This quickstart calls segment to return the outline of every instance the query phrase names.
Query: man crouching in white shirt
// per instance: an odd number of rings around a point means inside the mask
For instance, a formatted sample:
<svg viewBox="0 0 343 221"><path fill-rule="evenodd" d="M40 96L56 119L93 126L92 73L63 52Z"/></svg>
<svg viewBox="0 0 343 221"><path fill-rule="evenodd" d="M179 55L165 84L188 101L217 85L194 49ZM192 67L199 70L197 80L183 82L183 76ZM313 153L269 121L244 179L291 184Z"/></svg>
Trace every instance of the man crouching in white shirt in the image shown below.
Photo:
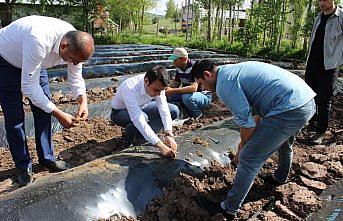
<svg viewBox="0 0 343 221"><path fill-rule="evenodd" d="M138 145L140 140L144 139L152 144L159 149L162 155L166 157L175 158L175 154L177 149L177 144L173 138L172 127L172 120L176 119L179 114L179 110L177 106L172 104L168 104L165 94L166 83L163 75L166 74L166 69L161 66L157 66L148 70L145 75L143 74L132 77L124 81L118 88L112 103L112 109L111 118L114 124L115 124L125 127L125 137L131 144ZM164 126L165 136L164 141L161 141L156 134L163 128Z"/></svg>
<svg viewBox="0 0 343 221"><path fill-rule="evenodd" d="M18 178L18 182L22 185L26 185L32 181L32 161L30 157L26 140L24 121L24 113L22 101L23 94L30 99L30 104L34 119L36 147L40 164L55 172L65 170L70 167L66 162L54 159L51 126L51 114L56 117L63 127L68 128L76 126L77 122L76 118L86 119L88 115L88 111L85 84L82 74L82 62L87 61L94 51L94 42L92 37L87 33L78 31L70 24L66 22L55 18L39 16L29 16L17 20L0 30L0 101L4 116L6 133L10 151L16 166L21 172ZM73 94L80 106L76 117L64 112L55 106L50 100L49 82L47 73L45 69L62 64L67 64L68 70L68 78Z"/></svg>

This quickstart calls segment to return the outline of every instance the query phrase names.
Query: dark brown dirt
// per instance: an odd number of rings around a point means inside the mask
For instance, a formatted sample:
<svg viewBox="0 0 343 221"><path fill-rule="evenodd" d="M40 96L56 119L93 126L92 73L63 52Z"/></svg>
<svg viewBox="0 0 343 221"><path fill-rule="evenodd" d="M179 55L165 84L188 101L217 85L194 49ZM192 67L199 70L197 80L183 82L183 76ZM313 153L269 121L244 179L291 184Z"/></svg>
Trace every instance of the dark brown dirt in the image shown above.
<svg viewBox="0 0 343 221"><path fill-rule="evenodd" d="M237 220L246 220L251 217L267 203L272 195L277 199L275 207L272 211L261 211L254 220L301 220L319 209L321 205L318 195L328 186L342 178L343 141L343 95L334 97L332 118L330 122L330 128L322 145L313 145L309 141L313 134L305 130L298 135L298 140L294 146L294 163L289 178L290 182L274 189L268 184L264 183L260 178L256 178L254 184L238 214ZM222 167L214 162L204 173L197 175L182 174L162 190L164 194L161 198L154 199L149 205L144 216L138 220L168 220L172 221L183 220L225 220L222 215L218 214L212 217L198 206L194 198L198 193L218 201L223 200L233 181L235 173L234 166ZM53 136L55 147L55 155L76 166L112 153L127 147L125 143L121 142L122 128L112 125L106 118L96 118L82 123L78 127L61 131ZM13 182L16 172L8 150L2 148L0 154L0 196L19 188L17 184ZM221 120L231 115L222 104L216 101L200 121L175 128L175 134L179 135L190 130L194 130L213 122ZM34 178L48 175L51 172L37 164L37 157L34 147L34 140L29 139L29 149L34 161ZM277 164L277 156L268 159L261 172L268 173L274 170ZM132 220L134 219L113 217L109 220Z"/></svg>
<svg viewBox="0 0 343 221"><path fill-rule="evenodd" d="M65 129L53 135L53 140L55 147L55 155L74 166L78 166L88 162L116 152L128 147L128 144L121 141L122 132L123 128L112 124L108 119L100 118L95 118L87 121L82 121L79 126L69 129ZM4 148L0 148L0 196L19 188L17 184L14 182L14 178L17 174L9 150ZM190 130L194 130L209 124L213 122L221 120L231 115L223 106L223 105L216 101L212 105L211 111L206 111L203 118L196 122L190 124L174 127L174 134L177 135L184 133ZM48 174L51 172L38 164L38 158L35 149L35 142L33 138L29 138L28 143L30 154L33 160L34 179Z"/></svg>
<svg viewBox="0 0 343 221"><path fill-rule="evenodd" d="M210 144L208 142L199 137L193 137L192 140L193 144L197 144L202 146L205 147L206 147Z"/></svg>
<svg viewBox="0 0 343 221"><path fill-rule="evenodd" d="M342 170L343 152L342 136L343 138L343 124L342 120L343 106L343 96L339 95L334 98L332 119L330 122L330 127L323 145L312 145L309 141L313 134L305 130L299 135L298 140L294 146L294 161L292 169L289 176L289 182L281 186L274 188L257 177L242 207L238 212L236 220L304 220L312 213L318 211L321 207L321 202L318 196L328 186L343 178ZM195 175L182 174L166 187L163 190L163 196L155 199L148 206L145 215L138 220L149 221L147 220L190 221L198 221L213 220L220 221L225 219L220 213L212 217L198 206L195 197L200 194L217 201L222 201L232 185L235 174L234 166L222 167L214 162L203 174ZM265 164L261 173L269 173L275 169L277 165L277 158L274 154ZM261 211L261 208L269 202L273 195L276 201L273 209L268 211Z"/></svg>

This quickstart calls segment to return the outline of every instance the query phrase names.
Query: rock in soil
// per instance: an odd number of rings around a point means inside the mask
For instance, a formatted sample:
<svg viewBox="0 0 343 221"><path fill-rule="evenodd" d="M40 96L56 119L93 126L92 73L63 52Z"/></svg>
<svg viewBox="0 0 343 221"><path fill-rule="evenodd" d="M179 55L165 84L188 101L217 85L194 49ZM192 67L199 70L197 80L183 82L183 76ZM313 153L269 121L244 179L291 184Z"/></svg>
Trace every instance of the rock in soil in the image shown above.
<svg viewBox="0 0 343 221"><path fill-rule="evenodd" d="M260 219L256 219L258 220L267 221L272 221L270 220L277 221L287 221L287 219L285 219L279 216L275 213L271 211L263 211L259 216ZM248 220L250 221L250 219ZM253 220L252 218L251 220Z"/></svg>
<svg viewBox="0 0 343 221"><path fill-rule="evenodd" d="M312 154L309 156L311 161L318 163L322 163L328 160L329 158L328 156L321 154Z"/></svg>
<svg viewBox="0 0 343 221"><path fill-rule="evenodd" d="M201 138L199 137L193 137L192 140L193 144L198 144L205 147L209 146L209 143Z"/></svg>
<svg viewBox="0 0 343 221"><path fill-rule="evenodd" d="M302 219L299 217L293 212L284 205L283 204L282 205L280 201L276 201L275 207L275 211L283 217L287 219L288 220L299 221Z"/></svg>
<svg viewBox="0 0 343 221"><path fill-rule="evenodd" d="M282 204L286 205L288 207L295 213L299 216L303 218L304 218L310 213L317 211L321 208L321 203L319 199L315 193L307 188L299 185L293 182L289 182L281 186L276 187L275 189L275 193L281 200Z"/></svg>
<svg viewBox="0 0 343 221"><path fill-rule="evenodd" d="M341 163L342 162L336 161L329 161L327 162L326 162L322 165L326 166L329 171L333 172L336 176L341 177L343 177L343 167Z"/></svg>
<svg viewBox="0 0 343 221"><path fill-rule="evenodd" d="M305 163L301 163L300 166L299 164L301 173L308 177L312 179L322 179L326 177L327 175L327 168L324 166L323 165L312 162L307 162Z"/></svg>
<svg viewBox="0 0 343 221"><path fill-rule="evenodd" d="M320 193L324 190L325 190L327 186L326 184L319 181L315 181L315 180L308 179L302 176L300 176L300 180L301 184L307 187L311 190L319 194Z"/></svg>

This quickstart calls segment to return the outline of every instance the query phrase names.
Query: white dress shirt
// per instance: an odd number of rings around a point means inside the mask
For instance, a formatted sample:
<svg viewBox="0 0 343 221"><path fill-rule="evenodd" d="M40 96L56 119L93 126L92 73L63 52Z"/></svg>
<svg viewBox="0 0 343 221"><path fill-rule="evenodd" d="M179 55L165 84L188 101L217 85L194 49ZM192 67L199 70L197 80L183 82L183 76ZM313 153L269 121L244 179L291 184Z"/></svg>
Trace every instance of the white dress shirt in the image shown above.
<svg viewBox="0 0 343 221"><path fill-rule="evenodd" d="M85 83L82 74L82 64L75 65L69 62L65 62L59 55L59 48L61 40L64 34L75 29L72 25L64 21L55 18L40 16L28 16L15 21L0 30L0 55L9 63L18 68L22 69L21 84L22 93L30 99L34 105L40 108L50 114L56 107L45 95L39 84L40 74L40 70L67 63L68 69L68 80L71 86L74 97L86 94Z"/></svg>
<svg viewBox="0 0 343 221"><path fill-rule="evenodd" d="M112 102L112 107L115 109L127 109L131 120L136 128L138 129L145 139L154 145L160 140L158 137L148 124L147 121L150 119L146 119L146 114L142 110L143 107L154 99L155 99L161 118L165 131L172 131L172 121L167 101L165 94L165 90L161 92L160 96L150 97L146 92L144 85L144 78L145 74L141 74L130 78L124 81L118 88L114 98Z"/></svg>

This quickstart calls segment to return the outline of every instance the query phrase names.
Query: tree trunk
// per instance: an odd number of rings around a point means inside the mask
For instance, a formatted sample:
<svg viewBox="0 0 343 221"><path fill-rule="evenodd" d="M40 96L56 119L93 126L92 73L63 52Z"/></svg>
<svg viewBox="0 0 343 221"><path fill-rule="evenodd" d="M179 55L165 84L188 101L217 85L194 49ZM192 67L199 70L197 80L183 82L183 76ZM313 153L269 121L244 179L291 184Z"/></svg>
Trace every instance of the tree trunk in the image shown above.
<svg viewBox="0 0 343 221"><path fill-rule="evenodd" d="M219 26L218 37L221 42L222 39L222 30L223 26L224 12L224 2L225 1L221 0L221 15L220 22Z"/></svg>
<svg viewBox="0 0 343 221"><path fill-rule="evenodd" d="M232 44L234 40L234 36L235 24L235 19L236 21L235 16L236 7L234 4L233 9L233 15L231 29L231 42L230 40L231 44Z"/></svg>
<svg viewBox="0 0 343 221"><path fill-rule="evenodd" d="M119 26L119 30L121 33L122 29L122 15L120 15Z"/></svg>
<svg viewBox="0 0 343 221"><path fill-rule="evenodd" d="M230 42L231 36L231 30L232 16L232 5L230 1L229 8L229 16L228 29L227 33L228 37L227 35L228 42Z"/></svg>
<svg viewBox="0 0 343 221"><path fill-rule="evenodd" d="M137 32L138 28L138 26L139 18L138 20L139 13L137 9L135 12L136 13L135 18L134 28L134 32Z"/></svg>
<svg viewBox="0 0 343 221"><path fill-rule="evenodd" d="M219 20L218 22L219 14L220 6L218 3L216 10L215 23L213 33L213 39L216 38L218 39L217 31L218 30L218 26ZM215 36L216 34L217 36Z"/></svg>
<svg viewBox="0 0 343 221"><path fill-rule="evenodd" d="M263 43L262 44L264 48L265 46L266 40L266 36L267 32L266 34L267 26L267 21L265 21L264 23L264 27L263 31L264 29L263 36Z"/></svg>
<svg viewBox="0 0 343 221"><path fill-rule="evenodd" d="M142 34L143 28L144 16L145 6L143 3L142 9L141 18L140 31Z"/></svg>
<svg viewBox="0 0 343 221"><path fill-rule="evenodd" d="M186 2L187 6L187 10L186 17L187 15L186 22L186 41L188 41L189 29L189 10L190 0L187 0L187 4Z"/></svg>
<svg viewBox="0 0 343 221"><path fill-rule="evenodd" d="M211 42L211 0L208 0L208 5L209 3L208 8L208 24L207 37L207 41L210 42Z"/></svg>
<svg viewBox="0 0 343 221"><path fill-rule="evenodd" d="M82 4L83 4L82 10L83 8L83 20L82 18L83 22L83 29L87 32L91 31L90 30L89 25L89 19L88 21L89 13L89 7L88 2L87 0L83 0Z"/></svg>
<svg viewBox="0 0 343 221"><path fill-rule="evenodd" d="M252 0L251 3L251 7L249 17L246 19L249 19L250 23L253 24L253 16L254 4L254 0ZM246 45L249 45L250 43L250 37L248 36L251 36L251 30L247 30L245 27L245 30L250 34L247 34L247 38L246 36L245 41Z"/></svg>
<svg viewBox="0 0 343 221"><path fill-rule="evenodd" d="M303 50L304 54L310 53L308 51L309 46L308 37L309 37L311 36L307 36L306 30L304 30L304 35L303 46ZM313 0L309 0L307 11L307 15L306 15L307 17L310 16L312 5ZM310 19L307 19L307 23L309 20Z"/></svg>
<svg viewBox="0 0 343 221"><path fill-rule="evenodd" d="M193 38L194 26L195 17L194 10L194 0L191 1L192 8L191 6L192 19L191 24L190 36L191 40Z"/></svg>
<svg viewBox="0 0 343 221"><path fill-rule="evenodd" d="M285 22L286 17L285 15L287 4L287 0L283 0L282 3L282 8L280 29L278 38L277 49L278 53L280 51L281 43L284 30L285 24L286 20Z"/></svg>
<svg viewBox="0 0 343 221"><path fill-rule="evenodd" d="M251 7L250 12L249 19L253 19L253 15L254 5L255 0L252 0L251 3Z"/></svg>
<svg viewBox="0 0 343 221"><path fill-rule="evenodd" d="M158 36L159 32L159 18L157 18L156 27L156 36Z"/></svg>

